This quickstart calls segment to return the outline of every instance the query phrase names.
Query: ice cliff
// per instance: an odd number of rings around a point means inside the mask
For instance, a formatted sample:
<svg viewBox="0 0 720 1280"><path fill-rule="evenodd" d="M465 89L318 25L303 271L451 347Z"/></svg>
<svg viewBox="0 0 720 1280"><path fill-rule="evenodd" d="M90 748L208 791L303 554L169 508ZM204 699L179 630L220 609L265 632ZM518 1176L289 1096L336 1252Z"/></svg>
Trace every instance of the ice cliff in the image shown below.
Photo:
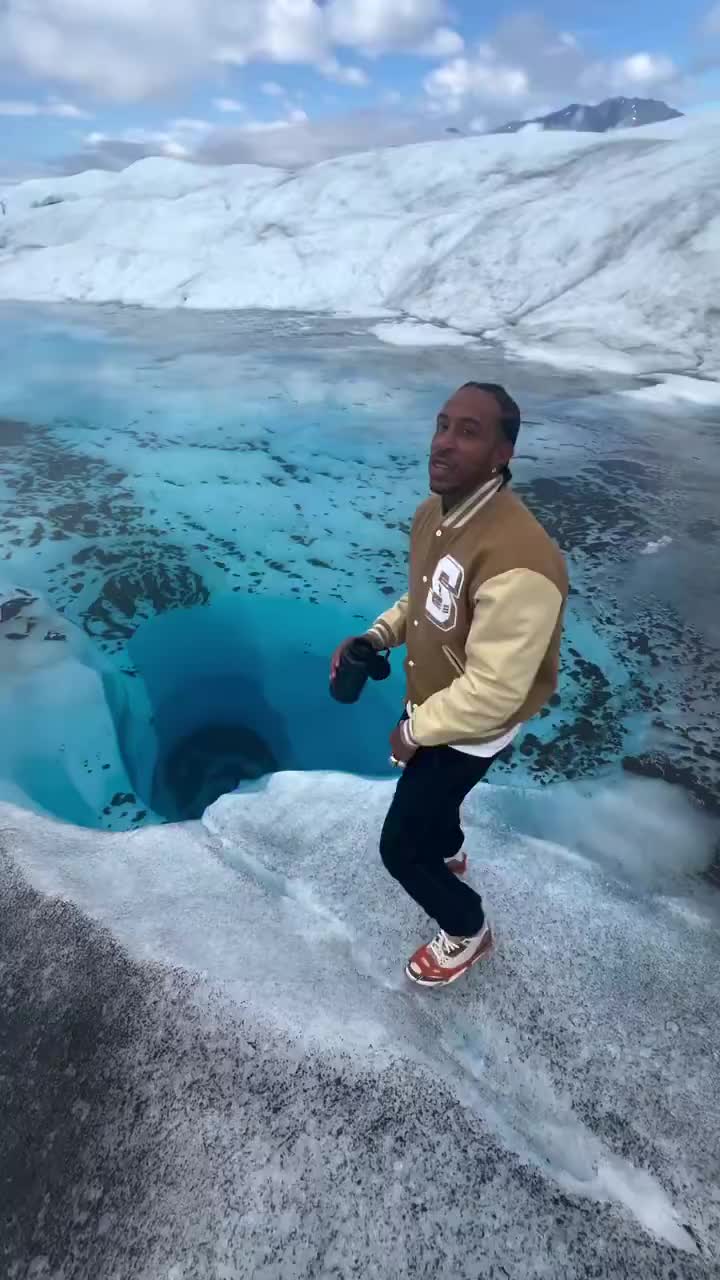
<svg viewBox="0 0 720 1280"><path fill-rule="evenodd" d="M601 136L526 133L425 144L355 155L295 171L248 166L205 168L167 159L146 159L119 173L90 171L73 177L35 179L0 191L0 298L111 302L166 308L291 308L359 314L390 313L493 338L528 356L625 370L720 374L720 335L715 304L720 284L720 220L716 192L720 147L719 119L710 115Z"/></svg>

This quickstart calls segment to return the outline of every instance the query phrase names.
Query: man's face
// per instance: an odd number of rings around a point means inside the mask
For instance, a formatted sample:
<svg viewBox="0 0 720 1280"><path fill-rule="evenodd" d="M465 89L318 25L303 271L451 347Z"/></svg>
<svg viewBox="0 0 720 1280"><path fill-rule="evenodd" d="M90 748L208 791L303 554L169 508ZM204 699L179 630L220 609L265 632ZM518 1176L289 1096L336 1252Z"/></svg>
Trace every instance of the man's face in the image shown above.
<svg viewBox="0 0 720 1280"><path fill-rule="evenodd" d="M430 457L430 485L432 492L441 496L461 498L491 479L496 469L498 474L512 457L513 447L502 434L500 409L493 396L476 388L467 387L461 389L450 398L439 414Z"/></svg>

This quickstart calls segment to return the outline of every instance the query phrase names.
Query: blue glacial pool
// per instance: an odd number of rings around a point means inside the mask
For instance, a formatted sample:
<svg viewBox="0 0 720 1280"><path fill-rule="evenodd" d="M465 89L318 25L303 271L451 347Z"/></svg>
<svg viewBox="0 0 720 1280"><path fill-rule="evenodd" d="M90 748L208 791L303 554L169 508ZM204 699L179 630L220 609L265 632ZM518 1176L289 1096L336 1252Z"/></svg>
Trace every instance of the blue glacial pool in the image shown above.
<svg viewBox="0 0 720 1280"><path fill-rule="evenodd" d="M369 688L356 708L336 707L327 693L328 656L339 637L363 627L404 589L407 531L414 508L425 495L425 460L435 412L450 390L472 376L506 380L527 419L515 468L516 486L560 542L570 561L573 585L560 693L553 708L531 725L493 776L529 786L623 770L667 779L712 808L720 770L716 728L720 703L719 420L697 411L652 415L610 378L568 378L552 371L507 364L493 351L402 351L382 347L360 322L282 315L169 315L107 309L0 307L4 340L0 361L0 713L7 728L0 745L0 796L87 826L126 829L154 821L193 817L239 781L279 770L338 770L377 776L387 773L387 735L403 699L399 655L391 682Z"/></svg>

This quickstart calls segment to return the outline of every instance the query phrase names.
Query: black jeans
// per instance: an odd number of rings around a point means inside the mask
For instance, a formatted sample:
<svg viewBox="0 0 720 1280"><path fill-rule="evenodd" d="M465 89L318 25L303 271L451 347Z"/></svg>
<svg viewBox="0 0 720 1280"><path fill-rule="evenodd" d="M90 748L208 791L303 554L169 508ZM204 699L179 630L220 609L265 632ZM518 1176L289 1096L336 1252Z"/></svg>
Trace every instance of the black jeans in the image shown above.
<svg viewBox="0 0 720 1280"><path fill-rule="evenodd" d="M495 759L474 756L444 746L420 749L403 771L382 832L380 848L384 866L424 911L452 936L467 937L479 933L485 921L481 897L446 867L445 861L461 852L464 838L460 822L460 806L469 793L484 777Z"/></svg>

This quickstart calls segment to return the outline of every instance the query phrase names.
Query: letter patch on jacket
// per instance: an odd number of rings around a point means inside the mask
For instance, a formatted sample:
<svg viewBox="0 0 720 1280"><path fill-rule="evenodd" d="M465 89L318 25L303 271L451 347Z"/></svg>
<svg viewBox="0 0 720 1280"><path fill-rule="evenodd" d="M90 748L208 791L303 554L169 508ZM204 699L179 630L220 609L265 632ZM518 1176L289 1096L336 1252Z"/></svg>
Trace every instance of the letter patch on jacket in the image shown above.
<svg viewBox="0 0 720 1280"><path fill-rule="evenodd" d="M445 556L439 562L433 575L432 584L426 599L426 613L430 620L441 630L450 631L454 628L457 620L457 602L464 583L464 568L451 556Z"/></svg>

